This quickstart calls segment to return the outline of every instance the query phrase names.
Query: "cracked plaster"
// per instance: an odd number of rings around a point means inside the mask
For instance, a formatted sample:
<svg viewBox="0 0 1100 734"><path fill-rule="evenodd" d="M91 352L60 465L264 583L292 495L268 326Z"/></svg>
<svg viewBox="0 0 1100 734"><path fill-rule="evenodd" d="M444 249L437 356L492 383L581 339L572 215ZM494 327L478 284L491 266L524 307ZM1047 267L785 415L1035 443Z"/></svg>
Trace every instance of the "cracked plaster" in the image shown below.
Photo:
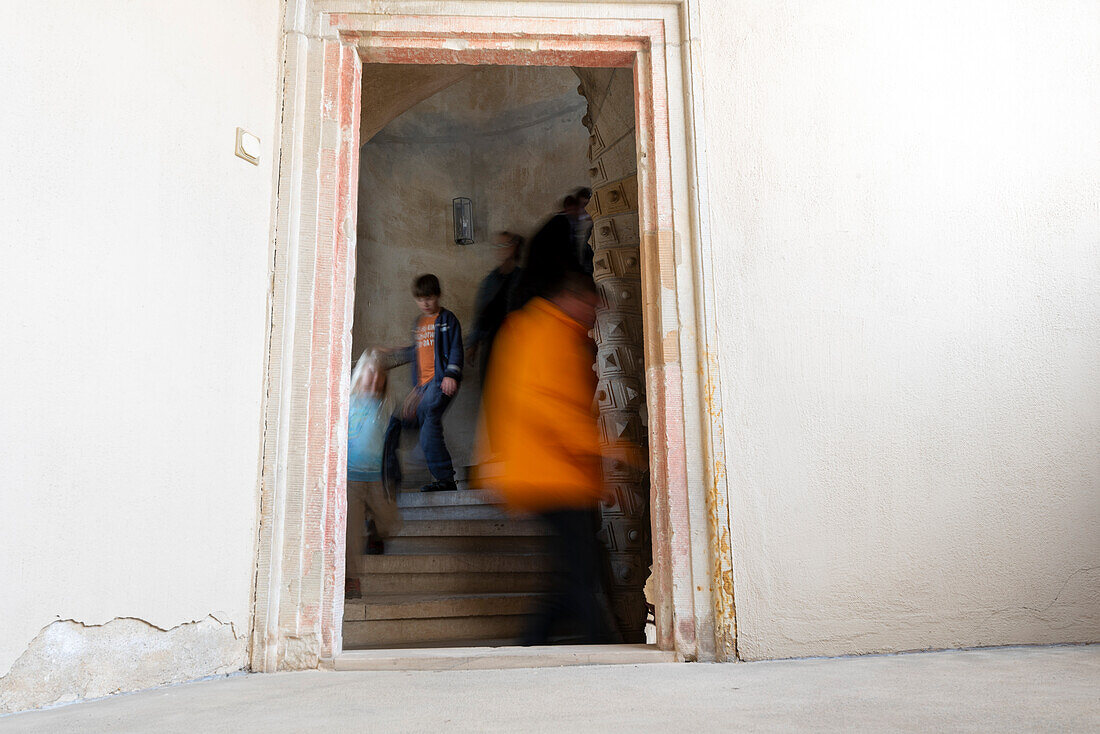
<svg viewBox="0 0 1100 734"><path fill-rule="evenodd" d="M101 625L88 625L72 620L57 620L43 628L0 681L0 714L61 704L239 671L247 664L247 635L237 631L231 622L220 620L224 615L214 613L203 619L163 629L136 618L117 618Z"/></svg>

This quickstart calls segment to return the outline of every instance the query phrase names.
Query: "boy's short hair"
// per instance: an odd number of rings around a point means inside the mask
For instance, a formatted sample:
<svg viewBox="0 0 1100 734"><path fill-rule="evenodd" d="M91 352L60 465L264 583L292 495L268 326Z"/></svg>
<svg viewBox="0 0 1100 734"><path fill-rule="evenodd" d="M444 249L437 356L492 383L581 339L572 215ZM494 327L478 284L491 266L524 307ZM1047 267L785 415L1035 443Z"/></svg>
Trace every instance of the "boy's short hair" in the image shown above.
<svg viewBox="0 0 1100 734"><path fill-rule="evenodd" d="M441 295L441 288L439 280L436 275L428 273L419 276L413 281L412 292L415 298L424 298Z"/></svg>

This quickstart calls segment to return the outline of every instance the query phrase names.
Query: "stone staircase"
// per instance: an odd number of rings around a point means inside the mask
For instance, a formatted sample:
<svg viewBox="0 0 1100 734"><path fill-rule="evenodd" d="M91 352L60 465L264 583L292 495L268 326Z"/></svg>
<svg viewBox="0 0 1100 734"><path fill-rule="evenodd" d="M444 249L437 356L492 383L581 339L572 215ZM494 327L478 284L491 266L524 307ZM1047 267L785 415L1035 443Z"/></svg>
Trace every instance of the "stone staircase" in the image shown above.
<svg viewBox="0 0 1100 734"><path fill-rule="evenodd" d="M515 644L538 594L550 581L549 561L542 548L544 531L536 521L506 517L488 492L461 489L453 492L423 493L403 490L397 497L405 525L396 537L385 540L385 554L362 556L362 599L345 601L343 633L345 649L411 647L484 646Z"/></svg>

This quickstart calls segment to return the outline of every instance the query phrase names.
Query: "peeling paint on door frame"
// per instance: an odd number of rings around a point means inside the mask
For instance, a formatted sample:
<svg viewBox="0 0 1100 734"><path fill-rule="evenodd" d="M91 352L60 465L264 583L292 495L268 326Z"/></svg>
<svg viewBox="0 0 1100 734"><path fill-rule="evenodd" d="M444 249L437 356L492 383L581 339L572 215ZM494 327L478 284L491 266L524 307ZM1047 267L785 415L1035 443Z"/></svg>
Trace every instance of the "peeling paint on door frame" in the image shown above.
<svg viewBox="0 0 1100 734"><path fill-rule="evenodd" d="M659 646L686 660L733 659L735 639L729 529L718 395L716 324L710 295L710 246L705 211L705 168L699 155L702 107L693 98L691 80L699 71L690 30L698 22L690 2L531 3L531 16L516 17L516 2L391 2L381 12L370 2L290 0L287 13L279 181L275 213L275 250L260 526L252 642L252 669L268 671L314 667L340 653L344 568L346 423L353 296L360 62L625 67L634 69L639 166L639 213L642 236L646 376L650 407L651 456L654 554Z"/></svg>

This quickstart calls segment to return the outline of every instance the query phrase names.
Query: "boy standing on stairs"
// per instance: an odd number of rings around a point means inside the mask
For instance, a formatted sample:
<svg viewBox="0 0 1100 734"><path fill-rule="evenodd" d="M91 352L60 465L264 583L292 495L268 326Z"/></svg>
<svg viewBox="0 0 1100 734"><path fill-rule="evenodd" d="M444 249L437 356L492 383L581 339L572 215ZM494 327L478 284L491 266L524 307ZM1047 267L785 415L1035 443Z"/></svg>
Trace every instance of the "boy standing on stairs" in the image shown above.
<svg viewBox="0 0 1100 734"><path fill-rule="evenodd" d="M442 416L458 389L463 367L463 348L460 322L454 314L440 305L441 285L435 274L422 274L413 281L413 295L421 312L413 328L413 343L407 347L390 350L398 359L397 364L411 362L414 387L405 400L399 415L392 419L387 434L386 445L393 445L390 432L399 432L402 426L419 428L419 443L434 481L422 487L420 491L451 491L456 489L454 468L443 435Z"/></svg>

